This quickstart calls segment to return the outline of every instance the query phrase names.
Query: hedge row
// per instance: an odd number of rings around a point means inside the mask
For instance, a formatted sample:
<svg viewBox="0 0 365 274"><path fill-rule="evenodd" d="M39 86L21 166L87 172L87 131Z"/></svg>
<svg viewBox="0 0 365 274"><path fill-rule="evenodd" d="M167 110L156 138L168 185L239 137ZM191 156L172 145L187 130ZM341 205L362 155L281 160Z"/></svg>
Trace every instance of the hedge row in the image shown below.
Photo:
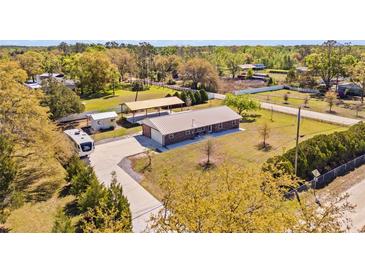
<svg viewBox="0 0 365 274"><path fill-rule="evenodd" d="M308 180L313 179L312 171L318 169L322 174L359 156L365 154L365 124L361 122L344 131L337 132L327 135L321 134L302 142L299 144L298 163L298 177ZM274 171L279 171L294 174L294 170L295 148L292 148L282 155L268 159L263 169Z"/></svg>
<svg viewBox="0 0 365 274"><path fill-rule="evenodd" d="M206 91L204 90L198 90L200 91L192 92L193 91L176 92L172 95L168 94L165 96L168 97L175 96L179 98L187 104L187 101L190 100L191 104L191 105L195 105L204 103L208 101L208 95Z"/></svg>

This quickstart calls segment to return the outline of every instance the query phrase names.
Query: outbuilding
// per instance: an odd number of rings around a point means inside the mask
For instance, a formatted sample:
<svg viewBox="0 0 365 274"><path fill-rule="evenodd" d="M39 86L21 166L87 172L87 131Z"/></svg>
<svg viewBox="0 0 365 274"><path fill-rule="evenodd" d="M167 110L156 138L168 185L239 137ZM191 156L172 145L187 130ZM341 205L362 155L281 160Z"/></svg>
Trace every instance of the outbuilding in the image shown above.
<svg viewBox="0 0 365 274"><path fill-rule="evenodd" d="M113 129L117 126L116 122L118 117L117 113L113 111L114 112L106 112L91 114L89 115L90 125L92 129L92 130L96 131Z"/></svg>
<svg viewBox="0 0 365 274"><path fill-rule="evenodd" d="M198 136L211 133L232 129L239 128L239 122L242 117L225 105L220 107L215 107L206 109L183 112L154 118L150 118L143 120L142 125L143 131L143 135L150 138L164 146L190 139L193 139Z"/></svg>

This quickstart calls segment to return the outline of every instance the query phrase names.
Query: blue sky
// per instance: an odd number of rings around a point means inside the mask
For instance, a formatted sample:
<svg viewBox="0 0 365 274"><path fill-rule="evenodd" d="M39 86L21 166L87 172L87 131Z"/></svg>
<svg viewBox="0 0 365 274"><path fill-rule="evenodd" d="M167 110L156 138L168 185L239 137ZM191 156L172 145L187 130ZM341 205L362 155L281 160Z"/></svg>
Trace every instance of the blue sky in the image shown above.
<svg viewBox="0 0 365 274"><path fill-rule="evenodd" d="M219 45L223 46L238 45L317 45L322 43L326 40L145 40L155 46L160 46L175 45L179 46L188 45L196 46L205 45ZM30 46L46 46L57 45L61 42L64 41L70 44L75 44L76 42L97 43L104 43L108 40L0 40L0 45L7 45ZM365 40L337 40L340 42L349 42L354 45L365 45ZM120 43L124 42L125 43L136 44L144 40L115 40Z"/></svg>

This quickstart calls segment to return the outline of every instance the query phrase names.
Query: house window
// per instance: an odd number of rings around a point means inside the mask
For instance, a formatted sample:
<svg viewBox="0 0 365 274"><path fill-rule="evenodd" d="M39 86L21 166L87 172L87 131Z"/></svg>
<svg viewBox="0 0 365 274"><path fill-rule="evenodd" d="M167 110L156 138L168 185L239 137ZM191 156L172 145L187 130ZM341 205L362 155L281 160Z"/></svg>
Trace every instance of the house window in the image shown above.
<svg viewBox="0 0 365 274"><path fill-rule="evenodd" d="M222 129L223 128L223 124L222 123L218 123L220 124L217 124L217 127L218 129Z"/></svg>
<svg viewBox="0 0 365 274"><path fill-rule="evenodd" d="M237 120L233 120L232 123L232 125L237 125Z"/></svg>
<svg viewBox="0 0 365 274"><path fill-rule="evenodd" d="M185 133L185 135L190 135L190 130L186 130Z"/></svg>
<svg viewBox="0 0 365 274"><path fill-rule="evenodd" d="M168 137L170 139L174 139L174 134L169 134Z"/></svg>

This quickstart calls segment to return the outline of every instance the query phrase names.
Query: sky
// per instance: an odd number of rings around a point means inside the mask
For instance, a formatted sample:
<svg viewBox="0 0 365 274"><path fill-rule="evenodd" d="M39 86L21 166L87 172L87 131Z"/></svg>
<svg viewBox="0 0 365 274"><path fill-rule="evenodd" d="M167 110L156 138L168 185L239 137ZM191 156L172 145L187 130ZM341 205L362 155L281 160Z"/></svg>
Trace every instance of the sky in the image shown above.
<svg viewBox="0 0 365 274"><path fill-rule="evenodd" d="M155 46L188 46L186 45L195 46L217 45L221 46L244 45L249 45L253 46L258 45L266 45L271 46L282 45L286 46L299 45L315 45L322 44L325 40L145 40L145 42L148 42ZM63 41L67 42L69 44L75 44L76 42L93 43L103 43L107 42L106 40L0 40L0 45L32 46L51 46L60 44ZM338 42L349 42L353 45L365 45L365 40L338 40ZM138 44L144 40L114 40L120 43Z"/></svg>

